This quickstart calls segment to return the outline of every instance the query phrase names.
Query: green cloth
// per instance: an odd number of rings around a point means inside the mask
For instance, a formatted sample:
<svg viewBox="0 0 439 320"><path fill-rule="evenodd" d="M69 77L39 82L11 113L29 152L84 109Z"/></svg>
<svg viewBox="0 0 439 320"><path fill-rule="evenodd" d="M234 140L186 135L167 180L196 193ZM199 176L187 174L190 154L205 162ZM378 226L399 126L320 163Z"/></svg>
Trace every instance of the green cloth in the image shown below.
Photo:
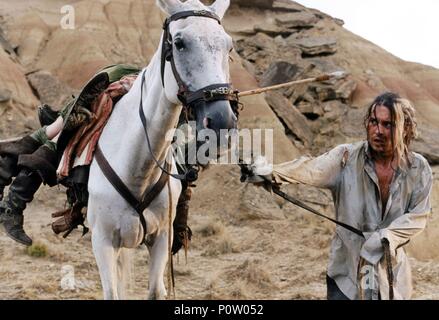
<svg viewBox="0 0 439 320"><path fill-rule="evenodd" d="M118 81L125 76L138 73L142 70L134 66L126 64L116 64L105 67L96 73L93 77L103 72L107 73L109 77L109 82L112 83ZM70 99L66 105L62 108L59 114L65 121L65 115L69 114L69 111L75 101L75 98Z"/></svg>
<svg viewBox="0 0 439 320"><path fill-rule="evenodd" d="M49 140L45 130L46 130L47 126L43 126L45 127L40 128L31 134L30 137L37 141L42 145L46 143Z"/></svg>
<svg viewBox="0 0 439 320"><path fill-rule="evenodd" d="M109 82L112 83L118 81L123 77L127 75L140 73L138 72L142 71L138 68L134 66L126 64L114 64L116 65L111 65L104 68L100 70L97 74L102 73L100 72L105 72L108 74L109 78Z"/></svg>
<svg viewBox="0 0 439 320"><path fill-rule="evenodd" d="M43 126L45 127L40 128L31 134L30 137L34 139L40 143L41 145L45 145L51 150L56 152L57 148L56 143L50 140L47 135L46 132L46 130L47 126Z"/></svg>

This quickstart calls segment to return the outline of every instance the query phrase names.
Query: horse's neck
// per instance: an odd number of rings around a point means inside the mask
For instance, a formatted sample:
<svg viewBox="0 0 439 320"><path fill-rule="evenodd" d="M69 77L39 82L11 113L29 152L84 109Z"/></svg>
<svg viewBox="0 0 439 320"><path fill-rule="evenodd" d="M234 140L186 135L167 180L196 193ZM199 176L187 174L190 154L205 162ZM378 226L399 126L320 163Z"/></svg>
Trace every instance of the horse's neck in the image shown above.
<svg viewBox="0 0 439 320"><path fill-rule="evenodd" d="M139 114L139 108L143 71L139 75L130 91L117 103L99 142L107 159L121 178L125 181L128 187L134 188L133 192L139 192L157 178L161 171L153 160L151 153L162 163L166 156L166 152L171 142L165 135L175 126L180 112L180 108L172 104L166 99L162 85L160 70L160 55L156 53L147 68L145 75L145 80L143 88L143 109L146 117L148 133L151 145L150 151L144 130Z"/></svg>

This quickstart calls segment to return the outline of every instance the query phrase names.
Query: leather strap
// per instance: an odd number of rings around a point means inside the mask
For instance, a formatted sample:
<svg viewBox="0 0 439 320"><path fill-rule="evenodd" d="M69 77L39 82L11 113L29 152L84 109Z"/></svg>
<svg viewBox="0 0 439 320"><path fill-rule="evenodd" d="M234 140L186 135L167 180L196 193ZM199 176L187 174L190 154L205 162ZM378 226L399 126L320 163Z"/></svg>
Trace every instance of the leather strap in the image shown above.
<svg viewBox="0 0 439 320"><path fill-rule="evenodd" d="M321 213L302 202L290 196L276 188L272 188L273 192L288 201L314 214L324 218L350 231L354 233L363 238L365 238L363 232L356 228L352 226L331 218Z"/></svg>
<svg viewBox="0 0 439 320"><path fill-rule="evenodd" d="M161 174L159 179L148 192L147 188L143 193L141 202L139 205L138 209L141 213L142 212L146 209L157 195L162 191L166 184L169 180L169 176L166 172L162 171L162 174ZM171 162L167 162L166 167L167 171L171 171Z"/></svg>
<svg viewBox="0 0 439 320"><path fill-rule="evenodd" d="M386 265L386 270L389 286L389 300L394 300L394 287L393 289L394 283L394 279L392 263L391 257L390 246L388 239L384 238L381 241L383 246L384 256L385 261Z"/></svg>
<svg viewBox="0 0 439 320"><path fill-rule="evenodd" d="M148 133L148 126L146 117L143 108L143 89L145 81L145 74L146 70L144 71L142 75L141 84L141 89L139 107L139 116L141 120L144 130L147 142L148 147L151 155L154 161L161 170L168 175L176 179L180 180L184 180L186 179L186 175L185 174L179 175L181 174L173 174L168 170L161 165L155 156L152 149Z"/></svg>
<svg viewBox="0 0 439 320"><path fill-rule="evenodd" d="M100 168L108 180L119 193L135 210L139 215L140 221L144 232L143 235L143 242L145 242L146 232L147 234L147 227L143 212L151 203L156 196L160 193L170 178L164 171L162 173L159 179L150 190L146 189L142 195L141 202L136 198L116 173L108 162L101 150L99 144L97 144L94 155ZM168 170L170 170L171 164L167 163Z"/></svg>

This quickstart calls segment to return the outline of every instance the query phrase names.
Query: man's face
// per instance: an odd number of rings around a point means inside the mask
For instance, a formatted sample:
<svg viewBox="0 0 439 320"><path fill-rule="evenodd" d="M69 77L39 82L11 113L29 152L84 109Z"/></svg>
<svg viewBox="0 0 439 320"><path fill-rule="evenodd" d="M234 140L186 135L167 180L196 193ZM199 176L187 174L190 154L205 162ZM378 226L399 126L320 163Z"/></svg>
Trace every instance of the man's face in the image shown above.
<svg viewBox="0 0 439 320"><path fill-rule="evenodd" d="M391 120L391 115L390 110L386 107L381 105L375 106L375 112L372 112L369 121L367 125L367 133L369 145L370 145L374 152L383 156L389 156L393 153L391 137L392 131L394 126Z"/></svg>

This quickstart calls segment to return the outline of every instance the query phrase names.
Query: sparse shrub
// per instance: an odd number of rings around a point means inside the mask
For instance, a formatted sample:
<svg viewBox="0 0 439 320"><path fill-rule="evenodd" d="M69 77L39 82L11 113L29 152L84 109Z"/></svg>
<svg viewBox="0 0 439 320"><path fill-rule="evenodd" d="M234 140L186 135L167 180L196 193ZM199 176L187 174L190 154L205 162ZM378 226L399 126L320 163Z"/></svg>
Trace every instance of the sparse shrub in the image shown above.
<svg viewBox="0 0 439 320"><path fill-rule="evenodd" d="M231 253L235 253L239 251L227 232L223 232L219 238L211 243L202 254L202 256L217 256L223 254Z"/></svg>
<svg viewBox="0 0 439 320"><path fill-rule="evenodd" d="M223 233L225 229L224 225L220 222L214 222L210 221L207 223L199 229L199 233L203 236L205 237L222 234Z"/></svg>
<svg viewBox="0 0 439 320"><path fill-rule="evenodd" d="M228 234L226 236L225 234L219 239L218 246L218 250L220 254L225 254L235 252L234 246L235 247L233 242Z"/></svg>
<svg viewBox="0 0 439 320"><path fill-rule="evenodd" d="M48 253L47 246L43 244L36 243L26 248L26 252L29 256L36 257L46 257Z"/></svg>
<svg viewBox="0 0 439 320"><path fill-rule="evenodd" d="M267 271L260 267L260 261L256 260L251 261L247 260L244 263L237 267L235 271L229 274L236 279L239 279L247 281L247 283L259 288L267 288L272 286L272 281L270 276Z"/></svg>

